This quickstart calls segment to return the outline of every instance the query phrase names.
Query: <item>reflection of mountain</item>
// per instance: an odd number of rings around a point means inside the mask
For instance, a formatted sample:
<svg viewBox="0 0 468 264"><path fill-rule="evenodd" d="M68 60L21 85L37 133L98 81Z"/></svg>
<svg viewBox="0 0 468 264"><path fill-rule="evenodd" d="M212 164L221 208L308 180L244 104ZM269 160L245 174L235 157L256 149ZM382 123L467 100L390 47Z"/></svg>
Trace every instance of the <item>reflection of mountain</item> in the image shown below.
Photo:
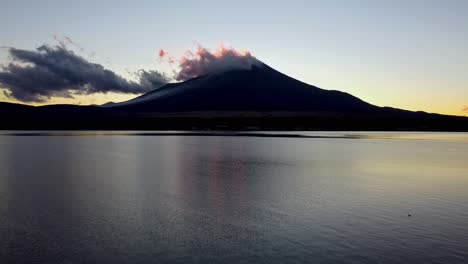
<svg viewBox="0 0 468 264"><path fill-rule="evenodd" d="M346 93L321 89L301 82L283 74L262 63L247 70L233 70L195 78L181 83L173 83L126 102L99 106L79 106L61 105L38 107L1 103L0 108L3 117L8 116L0 125L4 129L176 129L266 129L289 130L301 129L342 130L415 130L468 131L468 118L422 113L374 106Z"/></svg>

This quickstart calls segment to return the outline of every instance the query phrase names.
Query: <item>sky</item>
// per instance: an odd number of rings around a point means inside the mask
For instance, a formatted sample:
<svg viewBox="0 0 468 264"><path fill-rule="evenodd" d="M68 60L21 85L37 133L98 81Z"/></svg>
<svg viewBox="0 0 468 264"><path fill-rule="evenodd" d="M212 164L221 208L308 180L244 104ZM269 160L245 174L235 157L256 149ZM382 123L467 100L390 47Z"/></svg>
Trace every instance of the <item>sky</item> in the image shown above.
<svg viewBox="0 0 468 264"><path fill-rule="evenodd" d="M239 49L246 49L258 59L272 67L294 78L325 89L340 90L354 95L372 104L406 109L457 115L468 115L468 87L468 0L433 0L391 1L385 0L261 1L202 1L162 1L82 0L78 1L48 0L37 1L15 0L0 0L0 46L28 50L33 50L44 44L57 45L54 36L66 36L74 41L76 52L91 62L100 64L125 78L133 78L130 73L143 69L170 72L172 68L158 59L158 50L162 48L174 54L179 54L198 45L213 49L220 43ZM78 95L73 98L53 98L44 103L100 104L109 101L120 101L132 98L137 95L111 92L105 94ZM6 65L11 58L3 47L0 51L0 63ZM0 92L0 101L16 101L7 97Z"/></svg>

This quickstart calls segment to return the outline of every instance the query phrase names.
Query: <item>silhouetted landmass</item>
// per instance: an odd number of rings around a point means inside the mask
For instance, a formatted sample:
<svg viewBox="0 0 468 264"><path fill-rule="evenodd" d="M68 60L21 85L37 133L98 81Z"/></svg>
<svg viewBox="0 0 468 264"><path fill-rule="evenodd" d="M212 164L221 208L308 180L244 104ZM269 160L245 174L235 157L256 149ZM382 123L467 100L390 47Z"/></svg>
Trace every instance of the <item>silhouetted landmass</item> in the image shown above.
<svg viewBox="0 0 468 264"><path fill-rule="evenodd" d="M236 70L199 77L180 83L170 84L129 101L121 103L111 103L100 106L53 105L38 107L18 104L0 103L0 111L2 118L0 129L9 130L182 130L388 130L411 131L468 131L468 117L463 117L415 112L385 107L374 106L344 92L321 89L296 80L276 71L266 65L254 66L249 70Z"/></svg>

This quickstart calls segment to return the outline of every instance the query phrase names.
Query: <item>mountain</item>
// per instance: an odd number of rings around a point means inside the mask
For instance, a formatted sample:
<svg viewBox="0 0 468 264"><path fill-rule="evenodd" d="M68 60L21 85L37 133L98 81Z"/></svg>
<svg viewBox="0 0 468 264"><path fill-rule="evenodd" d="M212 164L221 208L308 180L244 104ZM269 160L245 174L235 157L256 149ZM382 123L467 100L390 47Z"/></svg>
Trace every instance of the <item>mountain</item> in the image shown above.
<svg viewBox="0 0 468 264"><path fill-rule="evenodd" d="M198 77L182 82L169 84L131 100L120 103L110 103L100 106L53 105L38 107L16 104L0 103L0 113L3 119L0 123L0 129L116 129L133 130L140 129L163 130L204 130L208 129L225 130L406 130L449 131L468 131L468 117L450 116L409 111L387 107L380 107L370 104L344 92L322 89L299 81L285 75L262 63L254 64L248 69L229 70Z"/></svg>
<svg viewBox="0 0 468 264"><path fill-rule="evenodd" d="M254 65L248 70L233 70L195 78L182 83L170 84L129 101L123 103L110 105L110 107L127 111L154 112L224 111L275 112L282 111L295 112L314 111L363 113L378 110L378 108L344 92L324 90L296 80L281 73L264 64Z"/></svg>

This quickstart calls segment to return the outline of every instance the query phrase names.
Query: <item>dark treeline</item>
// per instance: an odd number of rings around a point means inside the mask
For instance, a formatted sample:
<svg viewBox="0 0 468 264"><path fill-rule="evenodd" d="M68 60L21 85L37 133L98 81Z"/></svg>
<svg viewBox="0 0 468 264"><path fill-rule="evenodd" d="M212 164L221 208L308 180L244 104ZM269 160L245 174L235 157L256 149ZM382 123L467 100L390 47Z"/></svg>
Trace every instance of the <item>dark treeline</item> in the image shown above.
<svg viewBox="0 0 468 264"><path fill-rule="evenodd" d="M0 129L5 130L239 130L243 131L254 130L335 130L392 131L468 131L468 118L464 117L419 113L411 115L368 115L342 114L338 115L318 113L302 114L298 115L291 113L267 113L254 115L212 112L194 113L159 113L155 114L115 112L99 107L87 107L66 105L58 106L33 107L14 104L1 103L0 108L1 117Z"/></svg>

